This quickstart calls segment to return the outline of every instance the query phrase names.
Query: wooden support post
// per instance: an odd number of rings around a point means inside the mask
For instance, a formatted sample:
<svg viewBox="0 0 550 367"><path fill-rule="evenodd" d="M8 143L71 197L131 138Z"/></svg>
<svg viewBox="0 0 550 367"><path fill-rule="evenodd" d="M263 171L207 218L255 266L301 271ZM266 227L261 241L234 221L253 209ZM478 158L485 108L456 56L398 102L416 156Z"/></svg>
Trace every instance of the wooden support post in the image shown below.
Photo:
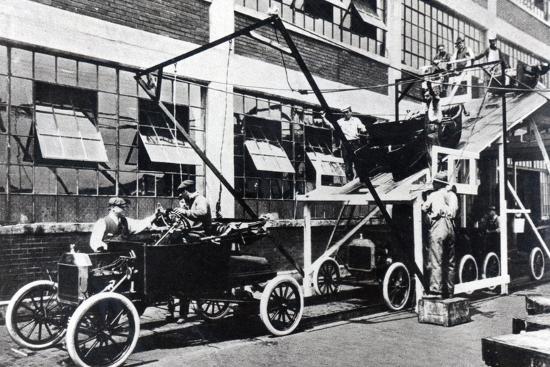
<svg viewBox="0 0 550 367"><path fill-rule="evenodd" d="M312 261L312 251L311 228L311 211L308 203L306 202L304 205L303 213L304 221L304 262L303 266L304 270L304 275L303 288L305 297L312 296L314 292L312 287L311 274L310 270Z"/></svg>
<svg viewBox="0 0 550 367"><path fill-rule="evenodd" d="M501 270L501 275L508 275L508 231L507 216L506 187L506 164L504 140L507 136L503 135L499 147L499 167L498 171L499 183L499 195L500 217L500 248ZM501 294L508 294L508 284L501 284Z"/></svg>
<svg viewBox="0 0 550 367"><path fill-rule="evenodd" d="M417 197L413 203L413 221L414 255L414 260L419 269L423 272L424 267L423 256L423 250L422 225L421 198ZM419 312L418 311L418 302L423 296L424 290L421 282L416 275L415 280L416 294L415 311Z"/></svg>

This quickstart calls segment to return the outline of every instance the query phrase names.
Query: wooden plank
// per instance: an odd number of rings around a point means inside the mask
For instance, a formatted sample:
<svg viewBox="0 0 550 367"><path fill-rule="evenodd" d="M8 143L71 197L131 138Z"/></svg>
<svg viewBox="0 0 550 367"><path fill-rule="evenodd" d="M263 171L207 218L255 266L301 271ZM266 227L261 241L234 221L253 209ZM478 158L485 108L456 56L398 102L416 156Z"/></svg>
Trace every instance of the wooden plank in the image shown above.
<svg viewBox="0 0 550 367"><path fill-rule="evenodd" d="M422 219L421 204L422 202L420 198L417 198L413 204L413 226L414 248L414 259L419 269L424 269L423 249L422 226ZM415 287L416 286L416 299L415 306L418 313L418 304L424 294L424 290L422 285L420 281L416 275Z"/></svg>
<svg viewBox="0 0 550 367"><path fill-rule="evenodd" d="M536 141L544 160L547 169L549 174L550 174L550 159L547 152L539 130L538 129L537 125L533 119L530 119L530 126L532 130L534 133Z"/></svg>
<svg viewBox="0 0 550 367"><path fill-rule="evenodd" d="M304 296L310 296L314 294L314 291L312 285L311 274L306 270L311 268L312 254L312 240L311 236L312 232L311 221L311 212L309 204L305 203L303 210L304 226L303 234L304 238L304 250L303 248L304 264L303 266L304 270L304 279L303 284L304 292Z"/></svg>
<svg viewBox="0 0 550 367"><path fill-rule="evenodd" d="M482 340L482 357L484 361L488 366L511 367L530 367L534 366L543 367L550 367L550 343L547 341L550 340L550 330L543 330L539 331L535 331L522 334L513 334L484 338Z"/></svg>
<svg viewBox="0 0 550 367"><path fill-rule="evenodd" d="M469 292L485 288L496 286L503 284L508 284L510 281L510 275L501 275L501 276L490 278L483 278L478 280L462 283L455 284L454 292L455 296L457 294Z"/></svg>
<svg viewBox="0 0 550 367"><path fill-rule="evenodd" d="M508 275L508 263L507 259L508 251L508 217L506 212L508 207L506 197L506 179L507 181L506 172L507 158L505 155L505 136L501 138L499 143L498 174L499 200L500 214L499 212L500 220L500 248L501 270L501 274ZM508 285L503 283L501 287L501 294L508 294ZM505 113L502 117L505 118Z"/></svg>
<svg viewBox="0 0 550 367"><path fill-rule="evenodd" d="M443 299L438 299L424 298L419 300L418 305L418 321L421 323L427 323L439 325L447 327L462 324L471 321L470 314L470 302L465 298L457 298Z"/></svg>

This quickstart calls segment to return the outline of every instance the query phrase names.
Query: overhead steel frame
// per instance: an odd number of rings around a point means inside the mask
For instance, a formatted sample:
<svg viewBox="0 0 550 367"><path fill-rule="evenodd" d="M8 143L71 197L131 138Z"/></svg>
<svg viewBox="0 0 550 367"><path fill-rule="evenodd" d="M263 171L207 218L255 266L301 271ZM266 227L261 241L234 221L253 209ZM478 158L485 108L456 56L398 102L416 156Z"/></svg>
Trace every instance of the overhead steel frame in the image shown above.
<svg viewBox="0 0 550 367"><path fill-rule="evenodd" d="M241 36L247 36L282 52L289 53L295 60L310 86L326 115L327 120L331 123L337 135L354 162L357 160L353 150L336 121L336 117L333 113L285 26L283 22L278 15L273 15L267 18L219 39L136 73L136 80L149 97L156 102L165 115L169 118L193 149L221 183L243 208L248 215L254 219L259 218L256 214L199 147L160 99L163 68L193 56L224 43ZM404 251L400 231L393 223L392 219L370 180L367 178L364 183L368 189L386 222L389 226L398 246ZM281 46L274 42L256 34L252 31L264 26L270 26L281 33L288 47ZM309 242L309 254L308 249L304 249L304 267L307 269L311 260L311 232L306 223L304 229L304 243ZM278 249L295 267L305 277L304 286L307 290L308 279L303 270L281 245L277 244ZM422 272L413 260L408 259L407 264L422 284L426 285ZM155 75L158 81L153 86L151 82L151 75ZM309 217L309 209L306 204L303 215ZM146 76L147 80L142 79Z"/></svg>

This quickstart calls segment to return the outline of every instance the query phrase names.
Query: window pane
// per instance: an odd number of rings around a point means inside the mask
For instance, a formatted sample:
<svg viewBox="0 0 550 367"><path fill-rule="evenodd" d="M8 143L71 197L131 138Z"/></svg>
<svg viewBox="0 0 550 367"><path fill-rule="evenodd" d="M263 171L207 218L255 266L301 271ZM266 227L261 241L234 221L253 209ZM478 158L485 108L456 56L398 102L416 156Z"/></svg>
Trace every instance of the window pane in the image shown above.
<svg viewBox="0 0 550 367"><path fill-rule="evenodd" d="M114 93L117 91L117 83L116 70L112 68L108 67L98 66L98 86L100 90L106 91Z"/></svg>
<svg viewBox="0 0 550 367"><path fill-rule="evenodd" d="M197 85L193 84L190 84L190 105L193 106L198 107L202 107L201 96L201 87Z"/></svg>
<svg viewBox="0 0 550 367"><path fill-rule="evenodd" d="M121 96L119 98L119 118L122 120L128 120L137 121L138 117L138 102L137 98ZM128 121L124 121L125 124Z"/></svg>
<svg viewBox="0 0 550 367"><path fill-rule="evenodd" d="M11 112L11 122L10 120L11 128L11 133L17 135L32 135L32 110L25 108L13 108Z"/></svg>
<svg viewBox="0 0 550 367"><path fill-rule="evenodd" d="M28 164L32 163L33 159L33 139L28 137L20 136L10 136L10 153L11 151L10 159L10 163Z"/></svg>
<svg viewBox="0 0 550 367"><path fill-rule="evenodd" d="M85 170L81 169L78 173L78 193L82 195L97 195L97 172L94 170Z"/></svg>
<svg viewBox="0 0 550 367"><path fill-rule="evenodd" d="M25 50L15 48L11 48L11 62L12 60L11 71L12 75L17 76L23 77L32 78L32 52Z"/></svg>
<svg viewBox="0 0 550 367"><path fill-rule="evenodd" d="M0 46L0 73L3 74L7 74L8 70L7 63L7 47L5 46Z"/></svg>
<svg viewBox="0 0 550 367"><path fill-rule="evenodd" d="M137 169L138 157L138 148L134 146L135 147L130 147L120 146L119 168L120 170L133 171Z"/></svg>
<svg viewBox="0 0 550 367"><path fill-rule="evenodd" d="M7 182L7 165L1 164L0 165L0 192L6 192ZM5 210L3 207L1 210Z"/></svg>
<svg viewBox="0 0 550 367"><path fill-rule="evenodd" d="M72 86L76 85L76 62L77 61L58 57L57 60L57 83L61 84L72 85Z"/></svg>
<svg viewBox="0 0 550 367"><path fill-rule="evenodd" d="M94 64L83 62L78 62L78 85L82 87L87 88L97 89L97 66Z"/></svg>
<svg viewBox="0 0 550 367"><path fill-rule="evenodd" d="M115 128L104 127L100 127L100 133L103 139L104 143L109 144L116 144L117 142L117 132Z"/></svg>
<svg viewBox="0 0 550 367"><path fill-rule="evenodd" d="M71 194L76 194L77 190L77 170L73 169L63 168L57 168L56 173L57 171L57 193L62 195Z"/></svg>
<svg viewBox="0 0 550 367"><path fill-rule="evenodd" d="M35 167L35 171L34 173L35 181L34 179L35 184L34 193L39 194L56 194L57 181L54 174L53 170L47 167Z"/></svg>
<svg viewBox="0 0 550 367"><path fill-rule="evenodd" d="M51 55L43 54L39 53L35 53L35 77L37 80L41 80L49 82L55 82L55 56Z"/></svg>
<svg viewBox="0 0 550 367"><path fill-rule="evenodd" d="M156 184L157 196L172 196L172 181L173 175L167 174L165 174L160 177L156 176Z"/></svg>
<svg viewBox="0 0 550 367"><path fill-rule="evenodd" d="M124 94L134 96L138 95L137 94L137 83L135 79L134 78L135 74L127 71L120 70L119 72L120 88L120 94Z"/></svg>
<svg viewBox="0 0 550 367"><path fill-rule="evenodd" d="M63 147L61 142L61 138L55 136L39 135L38 140L39 141L41 154L43 158L56 159L63 159L64 155Z"/></svg>
<svg viewBox="0 0 550 367"><path fill-rule="evenodd" d="M137 192L137 174L134 172L119 172L119 195L135 196Z"/></svg>
<svg viewBox="0 0 550 367"><path fill-rule="evenodd" d="M14 165L10 167L9 180L10 178L10 189L12 193L32 193L33 187L32 183L33 181L33 175L32 166L20 166Z"/></svg>
<svg viewBox="0 0 550 367"><path fill-rule="evenodd" d="M11 78L11 102L12 106L31 106L33 102L33 85L31 80L22 79L18 78Z"/></svg>
<svg viewBox="0 0 550 367"><path fill-rule="evenodd" d="M176 85L176 104L184 105L188 105L189 103L189 83L182 82L177 80Z"/></svg>
<svg viewBox="0 0 550 367"><path fill-rule="evenodd" d="M137 138L137 130L136 126L121 126L119 129L119 143L122 145L135 145L138 143Z"/></svg>
<svg viewBox="0 0 550 367"><path fill-rule="evenodd" d="M141 196L155 196L155 179L156 179L155 175L149 174L141 173L139 174L138 175L138 190L139 188L138 195Z"/></svg>
<svg viewBox="0 0 550 367"><path fill-rule="evenodd" d="M63 138L62 142L64 150L64 157L71 157L71 160L86 160L86 157L82 143L81 139L69 138Z"/></svg>
<svg viewBox="0 0 550 367"><path fill-rule="evenodd" d="M115 119L117 115L117 96L114 94L106 93L102 92L98 92L98 114L100 118L104 118Z"/></svg>
<svg viewBox="0 0 550 367"><path fill-rule="evenodd" d="M0 135L0 163L7 163L7 156L8 140L8 136L6 135Z"/></svg>
<svg viewBox="0 0 550 367"><path fill-rule="evenodd" d="M116 191L116 186L115 171L108 171L102 170L98 172L99 181L98 179L99 185L99 195L115 195Z"/></svg>

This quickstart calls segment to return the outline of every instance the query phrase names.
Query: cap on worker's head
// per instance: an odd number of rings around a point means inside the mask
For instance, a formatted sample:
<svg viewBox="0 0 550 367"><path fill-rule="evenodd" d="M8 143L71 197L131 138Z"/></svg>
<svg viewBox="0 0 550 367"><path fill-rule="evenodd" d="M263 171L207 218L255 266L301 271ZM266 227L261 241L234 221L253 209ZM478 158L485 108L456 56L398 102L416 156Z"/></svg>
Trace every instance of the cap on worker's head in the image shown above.
<svg viewBox="0 0 550 367"><path fill-rule="evenodd" d="M437 45L438 50L440 48L445 48L445 45L441 43Z"/></svg>
<svg viewBox="0 0 550 367"><path fill-rule="evenodd" d="M488 210L492 211L496 211L496 207L494 205L490 205L488 208Z"/></svg>
<svg viewBox="0 0 550 367"><path fill-rule="evenodd" d="M457 36L455 43L455 45L461 42L464 42L464 37L462 35L458 35L460 36Z"/></svg>
<svg viewBox="0 0 550 367"><path fill-rule="evenodd" d="M178 193L184 191L184 190L189 191L193 188L195 184L193 180L187 179L180 183L180 184L177 189L177 191Z"/></svg>
<svg viewBox="0 0 550 367"><path fill-rule="evenodd" d="M433 183L437 183L446 185L448 183L447 180L447 171L440 171L435 175L433 179Z"/></svg>
<svg viewBox="0 0 550 367"><path fill-rule="evenodd" d="M489 31L488 31L487 35L487 39L490 40L497 40L497 35L495 31L491 30Z"/></svg>
<svg viewBox="0 0 550 367"><path fill-rule="evenodd" d="M347 105L349 106L347 106L341 109L342 114L343 113L347 112L351 112L352 110L351 106Z"/></svg>
<svg viewBox="0 0 550 367"><path fill-rule="evenodd" d="M123 207L128 206L128 202L124 199L119 197L111 197L108 202L108 206L111 207L116 207L114 206Z"/></svg>

